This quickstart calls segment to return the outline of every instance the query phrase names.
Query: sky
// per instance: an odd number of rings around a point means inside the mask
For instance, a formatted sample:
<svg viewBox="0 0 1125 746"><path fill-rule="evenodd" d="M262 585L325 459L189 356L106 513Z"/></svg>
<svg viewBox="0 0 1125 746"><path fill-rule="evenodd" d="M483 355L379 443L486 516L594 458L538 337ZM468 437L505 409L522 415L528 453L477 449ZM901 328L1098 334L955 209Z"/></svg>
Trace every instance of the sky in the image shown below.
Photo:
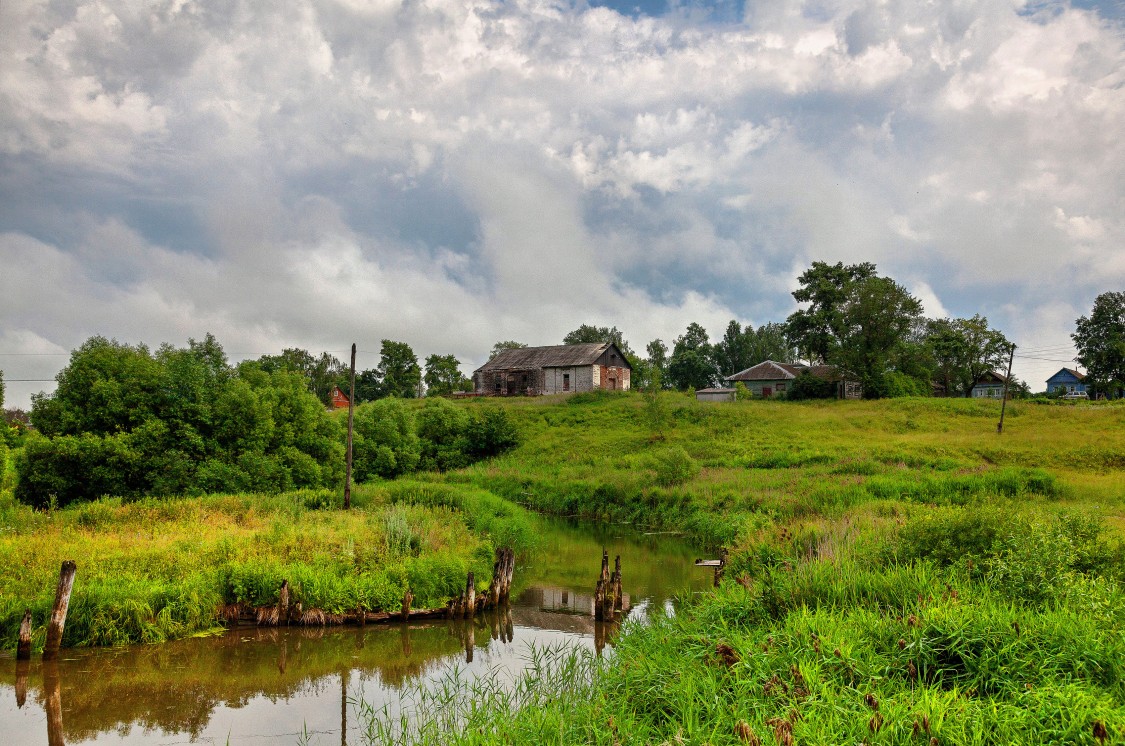
<svg viewBox="0 0 1125 746"><path fill-rule="evenodd" d="M1075 355L1068 335L1099 293L1125 288L1125 2L781 0L606 0L159 0L145 3L6 0L0 7L0 356L9 406L26 406L93 334L154 347L214 334L234 361L295 346L344 358L355 341L360 369L376 367L380 339L406 341L420 355L455 354L470 373L499 339L553 345L582 323L618 327L636 350L658 336L670 344L694 321L719 338L731 318L757 326L792 314L797 276L814 261L871 262L921 299L930 317L984 315L1019 346L1013 372L1037 390Z"/></svg>

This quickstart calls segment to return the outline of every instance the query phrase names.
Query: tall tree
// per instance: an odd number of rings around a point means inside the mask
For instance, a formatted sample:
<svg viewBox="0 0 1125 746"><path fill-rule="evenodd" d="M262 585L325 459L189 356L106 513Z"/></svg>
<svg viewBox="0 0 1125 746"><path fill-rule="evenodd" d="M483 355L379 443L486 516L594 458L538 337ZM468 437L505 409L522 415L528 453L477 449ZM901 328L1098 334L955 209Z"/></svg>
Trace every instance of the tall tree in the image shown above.
<svg viewBox="0 0 1125 746"><path fill-rule="evenodd" d="M848 331L849 325L844 317L852 299L857 283L875 276L876 266L871 263L849 265L815 262L798 279L800 287L791 294L799 303L808 303L809 307L793 312L786 321L786 332L790 340L811 363L830 364Z"/></svg>
<svg viewBox="0 0 1125 746"><path fill-rule="evenodd" d="M865 398L878 398L885 395L885 375L897 366L898 359L922 315L922 304L899 285L887 277L869 277L855 283L843 316L845 320L844 333L831 363L856 375L863 386Z"/></svg>
<svg viewBox="0 0 1125 746"><path fill-rule="evenodd" d="M991 328L986 317L977 314L970 318L947 318L928 321L926 325L925 344L933 361L934 373L946 388L947 395L971 396L971 391L976 381L987 372L994 369L1001 370L1006 363L1011 344L1002 332Z"/></svg>
<svg viewBox="0 0 1125 746"><path fill-rule="evenodd" d="M437 396L446 395L463 389L467 379L460 370L460 364L455 355L438 355L434 354L426 357L424 380L427 390L427 396Z"/></svg>
<svg viewBox="0 0 1125 746"><path fill-rule="evenodd" d="M1125 393L1125 292L1105 292L1096 297L1090 317L1083 316L1076 320L1076 329L1072 336L1078 351L1078 362L1085 367L1097 391L1119 397Z"/></svg>
<svg viewBox="0 0 1125 746"><path fill-rule="evenodd" d="M494 358L502 352L511 349L520 349L528 347L527 344L514 341L498 341L493 347L490 353L489 359Z"/></svg>
<svg viewBox="0 0 1125 746"><path fill-rule="evenodd" d="M874 264L843 265L816 262L798 278L801 287L792 293L795 299L810 306L790 315L786 323L786 333L792 344L809 357L810 361L833 365L856 377L863 385L865 397L876 398L884 394L886 374L892 370L921 322L922 304L892 279L878 276Z"/></svg>
<svg viewBox="0 0 1125 746"><path fill-rule="evenodd" d="M797 359L796 353L786 336L785 325L781 323L769 322L758 327L753 333L753 337L751 362L746 368L769 359L778 362L790 363ZM746 333L750 332L748 327Z"/></svg>
<svg viewBox="0 0 1125 746"><path fill-rule="evenodd" d="M652 388L654 384L658 388L667 388L669 385L667 377L668 349L666 344L659 338L653 340L646 345L647 361L647 371L646 380L637 385L641 388Z"/></svg>
<svg viewBox="0 0 1125 746"><path fill-rule="evenodd" d="M374 369L367 369L356 373L355 383L355 404L377 400L383 396L382 389L382 381L378 370Z"/></svg>
<svg viewBox="0 0 1125 746"><path fill-rule="evenodd" d="M721 339L713 345L713 353L714 361L720 373L724 375L732 375L755 364L752 360L754 356L754 328L749 323L744 331L739 321L731 319Z"/></svg>
<svg viewBox="0 0 1125 746"><path fill-rule="evenodd" d="M382 395L403 398L413 398L417 396L421 382L422 374L417 358L409 344L385 339L381 341L380 362L377 369L381 384Z"/></svg>
<svg viewBox="0 0 1125 746"><path fill-rule="evenodd" d="M697 389L711 387L719 376L714 363L713 351L706 331L699 323L691 322L683 335L676 340L667 371L672 387L679 389L693 388Z"/></svg>
<svg viewBox="0 0 1125 746"><path fill-rule="evenodd" d="M591 325L583 324L579 328L568 333L563 339L563 345L590 343L614 343L622 353L629 358L633 358L634 354L628 343L624 340L623 335L616 327L599 327Z"/></svg>
<svg viewBox="0 0 1125 746"><path fill-rule="evenodd" d="M319 356L314 356L306 350L298 348L285 348L280 355L264 355L257 361L265 372L272 373L281 370L300 373L305 377L309 390L325 405L329 404L332 389L338 385L346 389L343 385L348 375L348 367L325 351Z"/></svg>

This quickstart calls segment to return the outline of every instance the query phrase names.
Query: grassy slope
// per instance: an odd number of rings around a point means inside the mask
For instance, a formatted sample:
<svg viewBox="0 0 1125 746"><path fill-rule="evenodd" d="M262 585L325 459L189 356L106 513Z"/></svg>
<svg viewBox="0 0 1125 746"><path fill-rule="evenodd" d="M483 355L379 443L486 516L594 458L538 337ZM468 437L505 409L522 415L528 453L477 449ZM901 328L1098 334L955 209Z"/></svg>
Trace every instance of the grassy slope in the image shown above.
<svg viewBox="0 0 1125 746"><path fill-rule="evenodd" d="M1125 496L1125 408L1012 406L1001 437L994 432L999 407L993 402L921 400L852 403L703 405L669 395L670 424L654 439L640 397L604 397L592 401L520 402L510 405L531 437L520 450L504 458L446 478L495 490L535 508L682 527L704 540L733 546L732 566L722 592L696 600L688 611L625 635L611 665L563 657L561 664L541 670L512 696L496 697L486 685L487 707L463 705L459 743L816 743L1125 743L1125 556L1120 543ZM655 464L661 451L680 446L704 466L699 475L673 487L659 486ZM446 743L451 704L437 699L427 712L435 719L409 733L418 742ZM373 719L368 739L378 742L389 726Z"/></svg>

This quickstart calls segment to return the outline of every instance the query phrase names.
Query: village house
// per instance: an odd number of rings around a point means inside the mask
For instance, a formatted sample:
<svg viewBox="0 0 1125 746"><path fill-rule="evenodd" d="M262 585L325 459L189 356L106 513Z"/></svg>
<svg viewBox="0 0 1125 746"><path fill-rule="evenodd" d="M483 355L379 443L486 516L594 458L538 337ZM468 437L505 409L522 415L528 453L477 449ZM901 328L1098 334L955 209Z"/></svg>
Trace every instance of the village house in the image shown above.
<svg viewBox="0 0 1125 746"><path fill-rule="evenodd" d="M787 392L793 380L802 373L807 373L835 384L836 397L840 399L858 399L862 397L862 387L857 381L847 380L834 366L781 363L768 360L729 376L725 380L733 384L740 382L755 396L768 398L778 394Z"/></svg>
<svg viewBox="0 0 1125 746"><path fill-rule="evenodd" d="M341 409L349 407L350 403L349 397L341 390L339 386L334 386L330 394L330 405L332 409Z"/></svg>
<svg viewBox="0 0 1125 746"><path fill-rule="evenodd" d="M1086 376L1076 370L1063 367L1047 380L1047 393L1050 394L1054 393L1060 389L1065 393L1073 394L1088 393L1085 381Z"/></svg>
<svg viewBox="0 0 1125 746"><path fill-rule="evenodd" d="M479 395L507 396L520 395L538 395L599 390L629 390L631 380L631 367L624 355L614 343L587 343L581 344L522 348L504 350L475 371L472 376L475 392Z"/></svg>
<svg viewBox="0 0 1125 746"><path fill-rule="evenodd" d="M971 390L971 396L974 398L1002 398L1004 395L1004 389L1007 382L1007 377L995 371L989 371L978 378Z"/></svg>

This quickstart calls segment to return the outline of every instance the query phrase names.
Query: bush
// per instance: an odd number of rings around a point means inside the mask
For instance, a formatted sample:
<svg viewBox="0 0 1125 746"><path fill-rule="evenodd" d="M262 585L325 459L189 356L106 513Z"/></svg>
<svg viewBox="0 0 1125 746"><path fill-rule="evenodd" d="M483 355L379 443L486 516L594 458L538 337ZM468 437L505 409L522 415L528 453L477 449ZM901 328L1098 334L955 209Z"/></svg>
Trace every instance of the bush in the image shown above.
<svg viewBox="0 0 1125 746"><path fill-rule="evenodd" d="M518 430L504 409L497 407L491 407L474 415L465 430L462 451L476 458L488 458L518 446L520 439Z"/></svg>
<svg viewBox="0 0 1125 746"><path fill-rule="evenodd" d="M417 415L417 433L421 442L421 456L419 469L444 471L460 468L469 464L472 458L463 449L466 442L464 437L471 418L465 410L444 399L438 398L427 398L425 404Z"/></svg>
<svg viewBox="0 0 1125 746"><path fill-rule="evenodd" d="M806 371L797 375L789 386L787 397L790 400L829 399L836 397L836 383L813 375Z"/></svg>
<svg viewBox="0 0 1125 746"><path fill-rule="evenodd" d="M700 471L700 466L681 446L674 446L665 449L653 456L653 460L657 483L663 486L676 486L686 483L698 475Z"/></svg>
<svg viewBox="0 0 1125 746"><path fill-rule="evenodd" d="M353 471L356 481L367 481L376 477L391 478L416 470L421 457L421 442L415 430L414 418L403 402L396 398L387 398L365 403L356 408L354 414Z"/></svg>

